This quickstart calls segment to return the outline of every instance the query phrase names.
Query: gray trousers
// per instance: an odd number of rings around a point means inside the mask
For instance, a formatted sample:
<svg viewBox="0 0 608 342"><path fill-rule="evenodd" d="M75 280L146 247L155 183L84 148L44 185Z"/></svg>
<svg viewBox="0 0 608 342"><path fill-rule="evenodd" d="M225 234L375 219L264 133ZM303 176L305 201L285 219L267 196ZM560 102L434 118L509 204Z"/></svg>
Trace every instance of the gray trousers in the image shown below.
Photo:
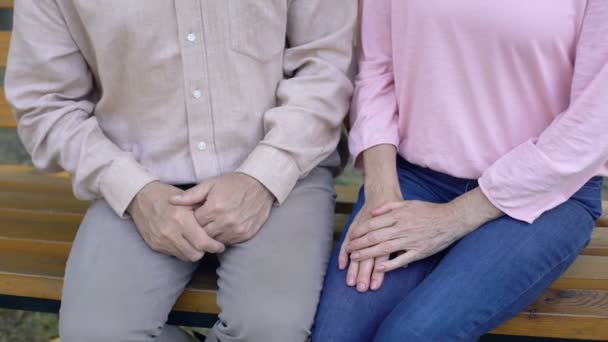
<svg viewBox="0 0 608 342"><path fill-rule="evenodd" d="M311 329L332 241L335 196L331 172L324 168L317 168L306 178L300 181L284 204L273 208L269 219L253 239L231 247L219 256L218 304L221 309L219 320L210 333L208 341L296 342L307 340ZM167 316L197 267L197 263L189 263L152 251L140 236L132 220L120 219L103 200L98 200L89 209L76 237L67 265L60 316L60 334L63 342L166 341L189 341L189 337L177 328L166 325Z"/></svg>

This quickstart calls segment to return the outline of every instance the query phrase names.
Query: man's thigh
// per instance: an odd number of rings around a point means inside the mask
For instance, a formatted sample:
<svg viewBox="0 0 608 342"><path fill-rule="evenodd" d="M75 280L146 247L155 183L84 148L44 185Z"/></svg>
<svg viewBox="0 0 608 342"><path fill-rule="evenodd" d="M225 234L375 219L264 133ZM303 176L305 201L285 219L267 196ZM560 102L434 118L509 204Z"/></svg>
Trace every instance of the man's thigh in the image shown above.
<svg viewBox="0 0 608 342"><path fill-rule="evenodd" d="M307 177L298 183L284 204L273 207L269 219L254 238L248 241L231 247L220 256L218 303L221 309L220 320L213 330L210 340L217 338L223 342L238 341L296 341L306 339L310 331L332 242L334 217L335 197L331 172L325 168L317 168Z"/></svg>
<svg viewBox="0 0 608 342"><path fill-rule="evenodd" d="M161 335L168 314L187 283L196 267L196 263L186 263L174 258L152 251L141 237L132 220L119 218L104 201L99 200L89 209L75 239L67 264L61 310L61 331L66 336L92 337L99 338L103 336L125 340L139 340L144 336Z"/></svg>

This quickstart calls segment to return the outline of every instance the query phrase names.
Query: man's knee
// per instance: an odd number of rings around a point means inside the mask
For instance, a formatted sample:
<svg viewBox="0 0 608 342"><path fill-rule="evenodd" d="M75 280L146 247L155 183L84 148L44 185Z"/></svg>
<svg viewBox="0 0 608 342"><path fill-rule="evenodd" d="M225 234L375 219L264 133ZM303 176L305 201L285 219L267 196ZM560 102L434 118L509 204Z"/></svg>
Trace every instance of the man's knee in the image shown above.
<svg viewBox="0 0 608 342"><path fill-rule="evenodd" d="M295 303L280 303L272 302L272 298L267 300L266 304L262 303L252 305L245 304L232 310L224 310L221 316L221 321L217 323L215 329L221 341L221 336L226 336L229 341L261 341L274 342L285 341L302 342L308 340L314 316L314 310L308 309L307 305L299 306Z"/></svg>

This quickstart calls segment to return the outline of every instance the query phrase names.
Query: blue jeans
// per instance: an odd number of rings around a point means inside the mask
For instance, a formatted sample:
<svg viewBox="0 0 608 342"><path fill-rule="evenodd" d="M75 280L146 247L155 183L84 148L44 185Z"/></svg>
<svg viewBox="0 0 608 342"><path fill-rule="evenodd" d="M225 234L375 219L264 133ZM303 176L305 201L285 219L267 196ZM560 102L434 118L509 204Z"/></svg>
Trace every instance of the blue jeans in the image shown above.
<svg viewBox="0 0 608 342"><path fill-rule="evenodd" d="M564 204L544 214L531 225L505 216L486 224L442 252L387 274L382 287L377 291L359 293L345 284L345 271L338 270L338 249L332 255L326 276L313 334L313 342L426 341L473 341L514 316L541 295L568 267L588 243L596 220L601 216L602 178L596 177L591 180ZM414 165L398 159L398 175L404 199L444 203L478 186L477 181L456 178ZM361 190L351 221L364 204L366 195ZM341 239L340 245L348 229L349 222Z"/></svg>

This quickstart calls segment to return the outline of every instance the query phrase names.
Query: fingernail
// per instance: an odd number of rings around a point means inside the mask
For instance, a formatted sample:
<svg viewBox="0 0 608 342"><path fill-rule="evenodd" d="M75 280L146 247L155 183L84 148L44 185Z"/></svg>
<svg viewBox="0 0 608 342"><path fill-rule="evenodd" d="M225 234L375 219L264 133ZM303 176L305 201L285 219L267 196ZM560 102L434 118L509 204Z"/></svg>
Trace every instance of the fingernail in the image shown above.
<svg viewBox="0 0 608 342"><path fill-rule="evenodd" d="M358 291L362 292L366 290L366 284L364 282L360 282L359 284L358 282L357 289Z"/></svg>
<svg viewBox="0 0 608 342"><path fill-rule="evenodd" d="M374 279L373 281L372 279L372 283L371 286L372 290L377 290L379 287L379 283L378 281Z"/></svg>
<svg viewBox="0 0 608 342"><path fill-rule="evenodd" d="M352 259L358 259L360 257L360 253L353 253L351 256Z"/></svg>
<svg viewBox="0 0 608 342"><path fill-rule="evenodd" d="M355 281L354 277L350 277L350 279L349 277L347 283L349 286L353 286L355 285Z"/></svg>

